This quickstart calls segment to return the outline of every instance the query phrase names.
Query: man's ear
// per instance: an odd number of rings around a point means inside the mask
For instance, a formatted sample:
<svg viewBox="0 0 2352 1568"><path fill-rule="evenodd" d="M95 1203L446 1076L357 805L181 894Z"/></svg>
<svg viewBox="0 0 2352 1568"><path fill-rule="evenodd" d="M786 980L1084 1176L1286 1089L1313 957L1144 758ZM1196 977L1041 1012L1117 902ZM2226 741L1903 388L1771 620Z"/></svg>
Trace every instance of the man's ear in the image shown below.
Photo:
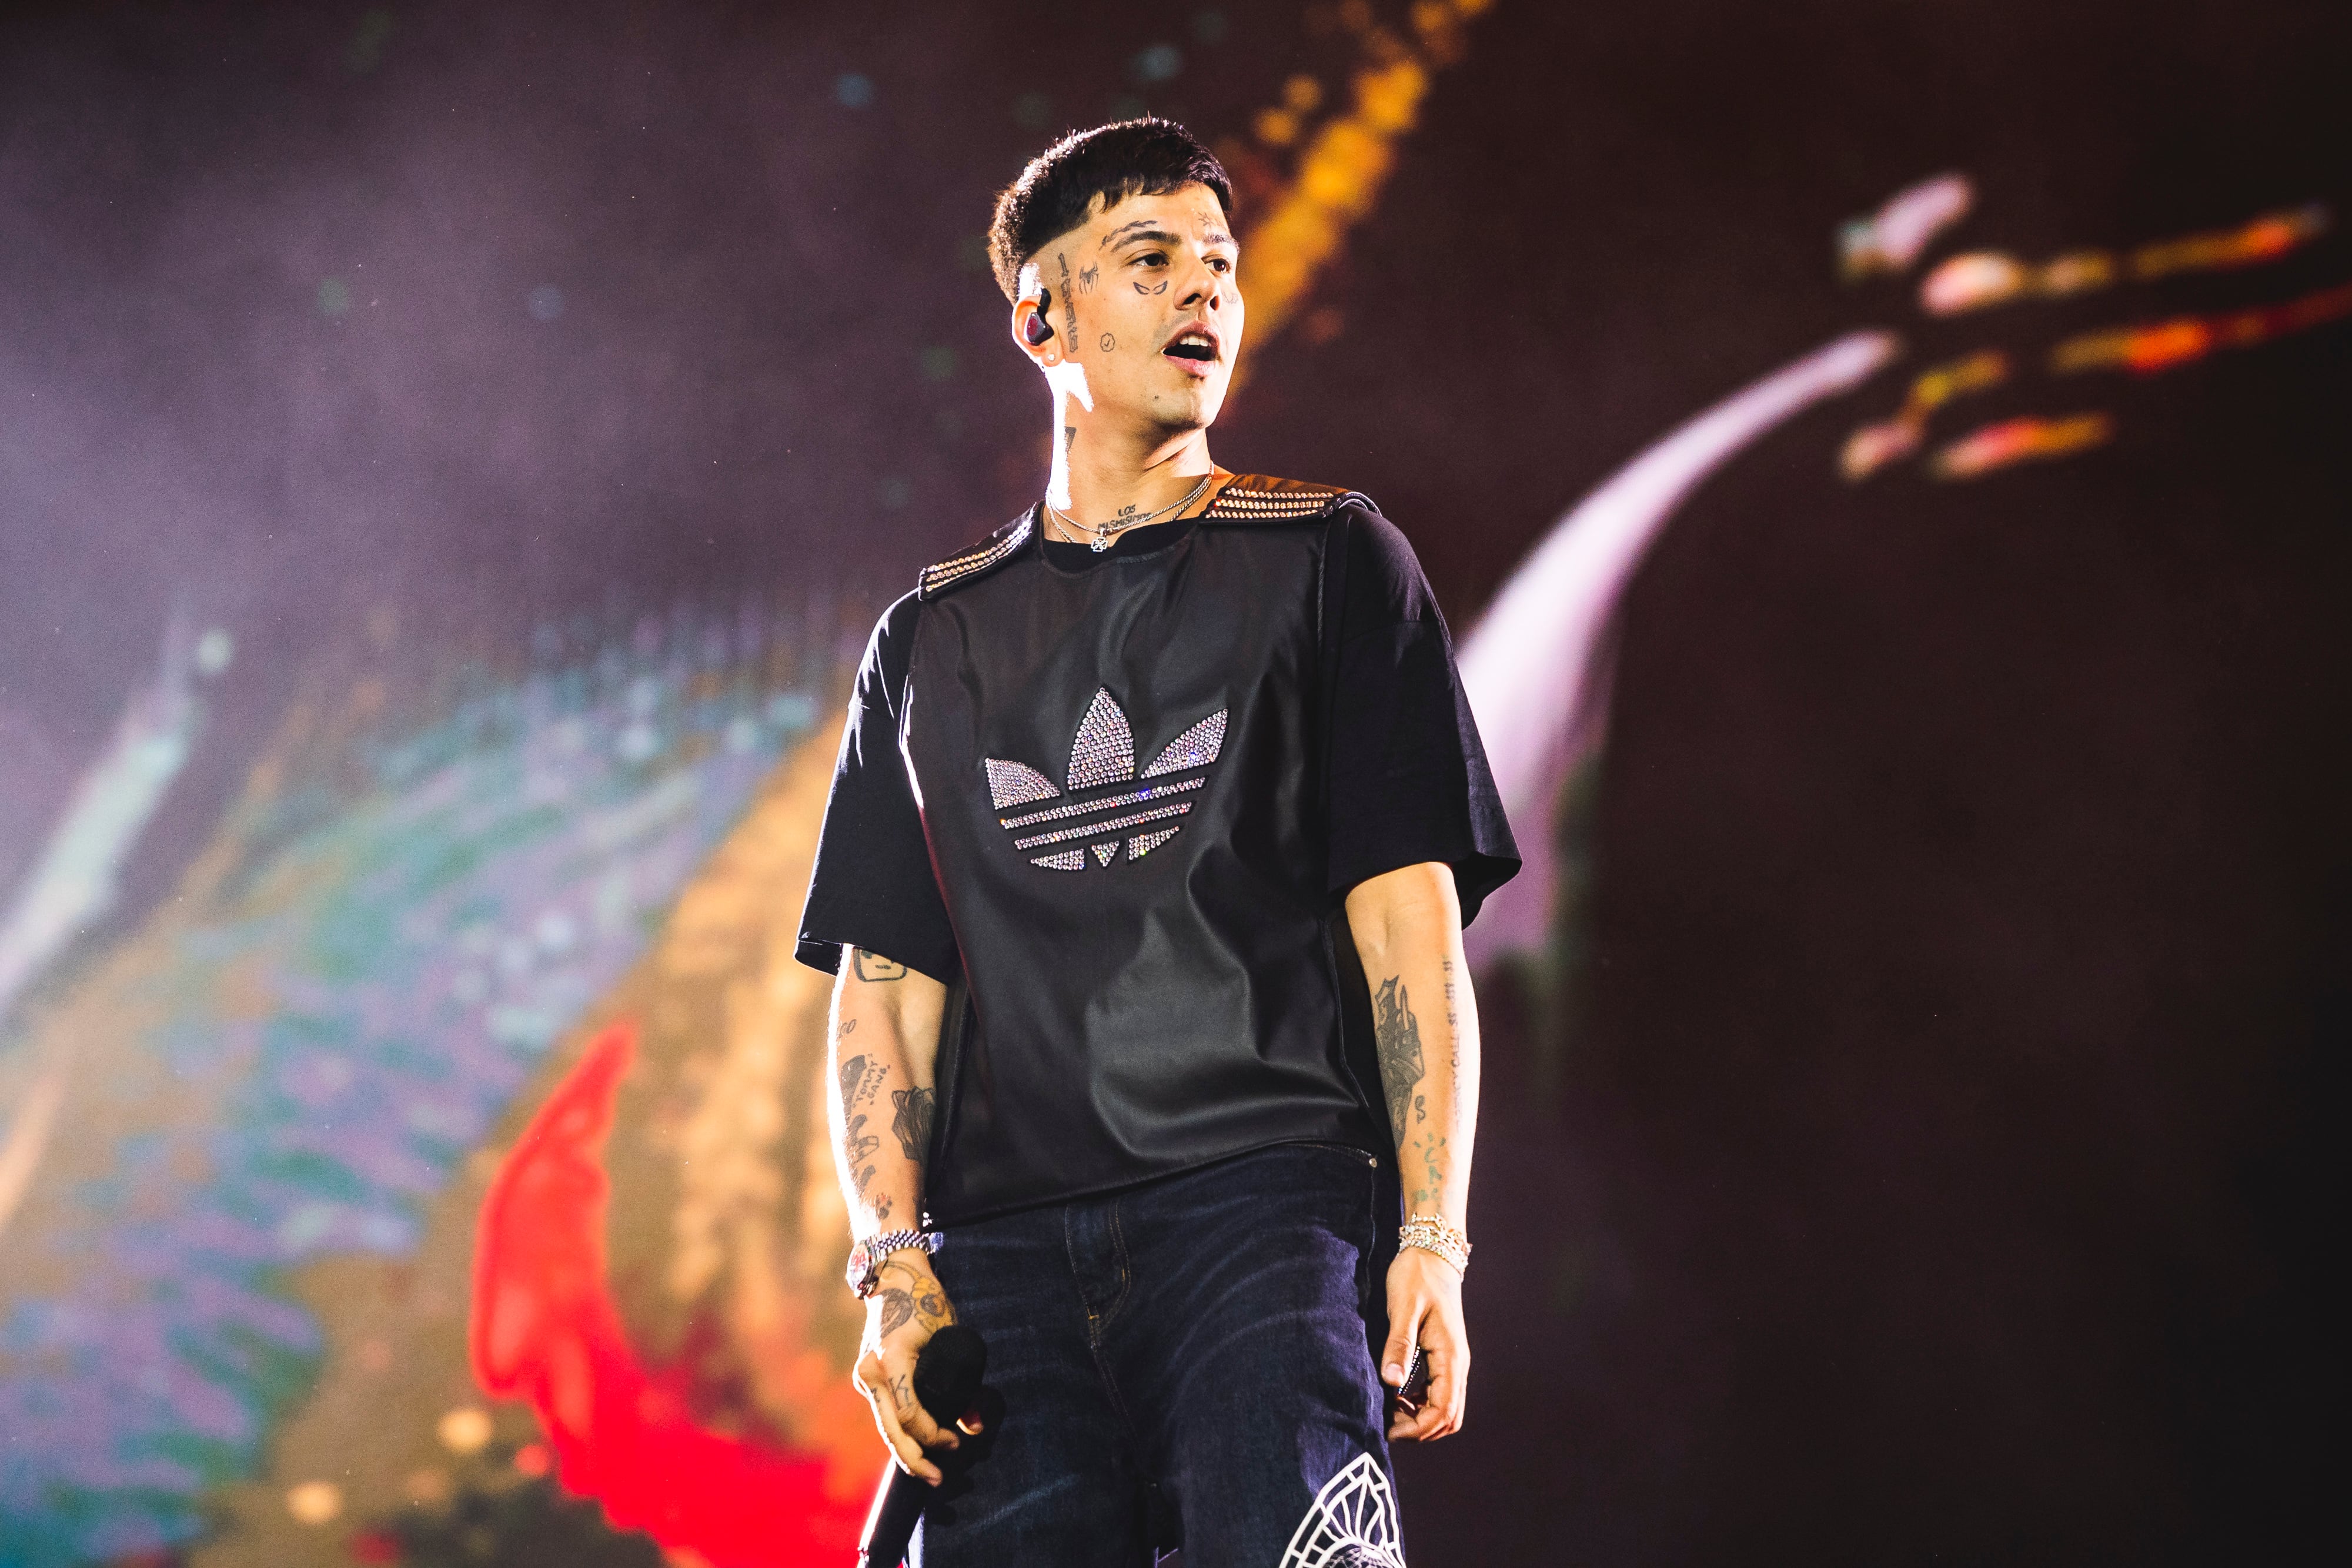
<svg viewBox="0 0 2352 1568"><path fill-rule="evenodd" d="M1047 366L1057 364L1062 356L1050 319L1051 291L1040 287L1015 302L1011 324L1014 341L1034 361Z"/></svg>

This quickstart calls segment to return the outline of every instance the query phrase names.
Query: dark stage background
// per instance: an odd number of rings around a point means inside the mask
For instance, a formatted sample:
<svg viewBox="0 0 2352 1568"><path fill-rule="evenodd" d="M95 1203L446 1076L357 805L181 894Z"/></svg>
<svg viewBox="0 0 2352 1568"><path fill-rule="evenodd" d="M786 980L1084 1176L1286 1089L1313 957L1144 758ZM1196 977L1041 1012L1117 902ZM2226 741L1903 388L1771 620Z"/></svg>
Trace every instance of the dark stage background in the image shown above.
<svg viewBox="0 0 2352 1568"><path fill-rule="evenodd" d="M1224 465L1360 487L1404 528L1480 667L1481 722L1530 752L1514 821L1557 862L1528 935L1485 938L1488 1058L1467 1291L1477 1361L1466 1434L1397 1464L1417 1564L2304 1560L2344 1544L2326 1418L2342 1402L2339 1138L2347 1035L2347 656L2352 26L2336 6L1937 0L830 7L578 4L16 6L0 32L0 1565L844 1562L877 1456L845 1375L855 1333L816 1100L824 985L788 956L850 659L913 571L1027 506L1043 482L1045 398L1013 352L977 247L993 191L1055 131L1150 108L1216 141L1241 177L1250 372L1213 441ZM1693 416L1836 339L1871 329L1867 361L1729 443L1570 615L1582 678L1481 615L1543 542L1606 520L1576 506ZM1968 183L1906 244L1888 198L1946 172Z"/></svg>

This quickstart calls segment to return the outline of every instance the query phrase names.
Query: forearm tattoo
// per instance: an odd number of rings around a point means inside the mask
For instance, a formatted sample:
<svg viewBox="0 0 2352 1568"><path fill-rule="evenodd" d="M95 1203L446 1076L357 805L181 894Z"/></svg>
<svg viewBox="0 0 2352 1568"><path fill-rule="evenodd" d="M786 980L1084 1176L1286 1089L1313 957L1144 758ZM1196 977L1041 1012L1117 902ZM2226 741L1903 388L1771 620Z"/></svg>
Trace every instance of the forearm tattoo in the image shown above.
<svg viewBox="0 0 2352 1568"><path fill-rule="evenodd" d="M1381 982L1374 997L1376 1051L1395 1137L1402 1150L1408 1137L1408 1113L1425 1118L1426 1112L1418 1091L1426 1071L1417 1017L1412 1009L1409 993L1399 977L1391 976Z"/></svg>
<svg viewBox="0 0 2352 1568"><path fill-rule="evenodd" d="M892 1096L896 1111L892 1128L908 1158L921 1166L926 1157L933 1124L935 1106L935 1091L929 1088L893 1091Z"/></svg>

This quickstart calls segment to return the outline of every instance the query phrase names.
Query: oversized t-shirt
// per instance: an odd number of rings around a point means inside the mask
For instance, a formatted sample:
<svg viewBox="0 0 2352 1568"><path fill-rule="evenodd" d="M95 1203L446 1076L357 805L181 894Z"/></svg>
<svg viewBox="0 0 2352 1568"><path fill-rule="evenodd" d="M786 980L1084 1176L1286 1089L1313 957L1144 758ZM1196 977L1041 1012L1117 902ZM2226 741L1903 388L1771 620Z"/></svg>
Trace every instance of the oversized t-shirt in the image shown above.
<svg viewBox="0 0 2352 1568"><path fill-rule="evenodd" d="M1486 895L1514 875L1520 862L1454 664L1448 631L1406 536L1378 513L1349 511L1335 524L1346 534L1323 580L1325 653L1337 673L1320 722L1326 738L1328 887L1338 897L1368 878L1419 862L1444 862L1454 868L1465 925ZM849 945L885 956L945 982L961 968L897 737L904 706L918 598L912 592L889 606L874 629L858 671L799 937L798 957L831 974ZM1046 539L1047 558L1069 572L1157 549L1194 525L1188 520L1130 530L1098 555L1087 545Z"/></svg>
<svg viewBox="0 0 2352 1568"><path fill-rule="evenodd" d="M963 974L954 909L973 948L975 1031L961 1094L943 1049L941 1123L928 1193L954 1218L1099 1190L1265 1143L1310 1136L1384 1147L1379 1095L1333 1009L1364 1002L1332 993L1331 962L1354 969L1318 925L1358 882L1408 864L1440 861L1453 867L1465 920L1518 863L1434 602L1404 537L1360 497L1302 498L1297 488L1231 495L1209 518L1131 530L1109 552L1026 537L990 581L932 603L912 594L885 612L859 673L803 921L799 956L830 970L845 944L879 953L947 982ZM982 759L981 748L1032 757L1058 780L1064 767L1044 728L1012 747L1004 725L1044 724L1066 739L1100 671L1107 682L1087 715L1109 721L1135 758L1093 780L1072 751L1069 806L1007 804L1061 792L1024 764ZM1243 705L1181 737L1134 784L1118 785L1195 714L1150 714L1149 687L1206 680L1192 706ZM1116 841L1094 845L1102 872L1067 882L1021 865L1082 871L1087 789L1139 834L1115 868ZM1217 820L1244 836L1172 880L1163 856L1205 854ZM1031 712L1039 678L1075 658L1051 718ZM1057 946L1037 947L1037 929L1070 918L1074 897L1110 925L1065 925ZM1197 976L1168 944L1171 934L1201 920ZM1150 999L1100 1034L1121 993ZM1292 506L1289 520L1261 526L1252 505ZM989 795L1018 838L1005 857ZM939 729L943 703L961 715L951 744ZM1119 703L1141 703L1132 744ZM1008 742L976 746L972 721ZM917 642L931 645L910 684ZM1086 653L1106 632L1116 648Z"/></svg>

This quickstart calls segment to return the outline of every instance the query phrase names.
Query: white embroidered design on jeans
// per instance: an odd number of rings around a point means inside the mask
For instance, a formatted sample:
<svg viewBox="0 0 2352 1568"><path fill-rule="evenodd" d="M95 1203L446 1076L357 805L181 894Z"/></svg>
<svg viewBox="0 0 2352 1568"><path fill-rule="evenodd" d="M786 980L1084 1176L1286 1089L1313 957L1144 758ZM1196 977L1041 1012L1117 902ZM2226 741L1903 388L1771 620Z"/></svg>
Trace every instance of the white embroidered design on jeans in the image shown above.
<svg viewBox="0 0 2352 1568"><path fill-rule="evenodd" d="M1405 1568L1397 1506L1387 1476L1370 1453L1360 1454L1328 1481L1316 1498L1282 1558L1280 1568Z"/></svg>

